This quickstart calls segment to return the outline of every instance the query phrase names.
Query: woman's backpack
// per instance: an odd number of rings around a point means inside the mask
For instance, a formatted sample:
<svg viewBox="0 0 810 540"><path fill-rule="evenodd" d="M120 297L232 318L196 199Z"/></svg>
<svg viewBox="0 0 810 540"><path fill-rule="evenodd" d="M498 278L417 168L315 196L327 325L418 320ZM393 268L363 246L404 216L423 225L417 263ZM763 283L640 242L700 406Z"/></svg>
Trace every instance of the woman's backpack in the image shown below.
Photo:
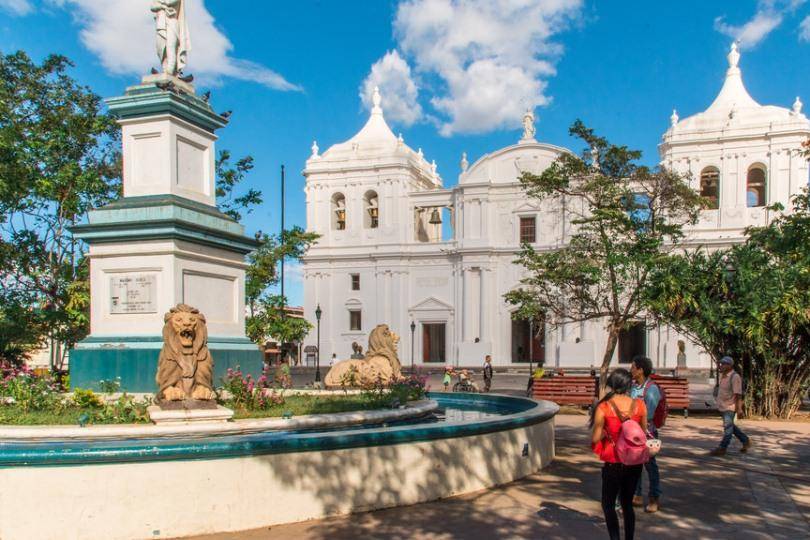
<svg viewBox="0 0 810 540"><path fill-rule="evenodd" d="M622 423L620 427L618 436L614 443L616 456L622 464L631 466L643 464L649 461L650 457L650 451L647 445L647 437L643 429L639 423L632 418L636 408L636 400L633 401L629 415L623 415L614 402L610 399L609 403L616 415Z"/></svg>

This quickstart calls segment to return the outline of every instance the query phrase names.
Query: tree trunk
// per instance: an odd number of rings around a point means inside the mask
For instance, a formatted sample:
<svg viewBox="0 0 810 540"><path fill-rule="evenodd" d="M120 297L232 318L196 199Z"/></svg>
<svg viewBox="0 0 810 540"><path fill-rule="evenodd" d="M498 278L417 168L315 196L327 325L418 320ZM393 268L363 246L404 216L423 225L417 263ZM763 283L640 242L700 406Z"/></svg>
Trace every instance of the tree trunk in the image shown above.
<svg viewBox="0 0 810 540"><path fill-rule="evenodd" d="M600 368L599 387L599 393L600 399L605 393L606 383L610 364L614 354L618 341L619 330L612 324L608 333L608 338Z"/></svg>

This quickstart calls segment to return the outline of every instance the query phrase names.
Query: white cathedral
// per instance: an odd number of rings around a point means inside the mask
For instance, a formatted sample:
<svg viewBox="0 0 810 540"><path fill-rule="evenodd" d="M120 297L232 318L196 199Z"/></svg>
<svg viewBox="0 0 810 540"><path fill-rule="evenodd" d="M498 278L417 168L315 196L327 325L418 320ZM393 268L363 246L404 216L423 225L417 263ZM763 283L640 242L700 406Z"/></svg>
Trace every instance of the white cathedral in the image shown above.
<svg viewBox="0 0 810 540"><path fill-rule="evenodd" d="M384 119L380 95L375 91L370 118L358 134L320 154L316 143L304 169L308 229L322 236L304 258L304 310L311 321L318 305L321 309L320 332L321 360L349 358L353 341L365 346L369 332L378 324L386 323L400 336L399 353L402 364L479 366L488 353L496 366L526 365L530 360L554 367L588 367L600 364L606 337L605 326L596 321L537 331L532 342L529 322L512 320L514 307L504 301L504 294L518 286L525 269L513 263L523 241L541 250L558 248L566 234L565 208L527 198L518 180L522 170L538 174L568 149L536 141L531 112L524 121L524 134L517 144L488 153L470 165L463 155L457 186L445 189L435 166L393 133ZM791 109L758 104L745 89L738 64L740 56L734 44L728 56L729 65L721 91L708 110L680 120L675 111L659 146L661 165L691 176L695 189L714 202L688 234L691 244L720 248L742 240L744 227L765 224L771 216L766 206L780 201L788 209L790 197L808 184L808 163L799 150L810 134L810 124L798 96ZM688 368L709 368L709 357L669 327L649 328L641 321L621 335L614 362L628 362L636 353L648 354L657 368L675 368L681 341ZM306 345L317 345L315 330L307 338Z"/></svg>

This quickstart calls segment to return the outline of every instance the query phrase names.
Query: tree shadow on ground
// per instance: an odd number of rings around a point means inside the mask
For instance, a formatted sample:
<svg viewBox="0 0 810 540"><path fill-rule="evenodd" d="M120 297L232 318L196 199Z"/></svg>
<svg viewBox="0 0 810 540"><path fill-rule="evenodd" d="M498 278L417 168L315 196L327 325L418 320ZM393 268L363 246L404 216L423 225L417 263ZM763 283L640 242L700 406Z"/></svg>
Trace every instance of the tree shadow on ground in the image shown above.
<svg viewBox="0 0 810 540"><path fill-rule="evenodd" d="M810 538L810 489L804 479L810 460L809 428L793 424L744 422L743 427L756 444L748 456L732 450L726 458L713 458L706 455L722 436L720 419L673 419L662 433L665 446L659 460L663 486L662 511L656 514L637 513L637 539L787 539ZM332 540L365 538L408 539L459 539L542 538L546 539L599 538L606 536L600 502L600 463L590 451L586 416L557 417L555 462L539 473L500 487L434 502L332 518L216 537L247 540L291 538ZM287 482L309 482L321 477L325 481L317 496L328 510L339 512L349 504L363 506L370 489L381 502L393 500L394 493L409 486L424 497L432 481L440 481L462 491L471 468L449 448L438 444L435 452L423 456L429 465L417 471L403 471L397 464L403 448L385 447L362 457L361 468L368 471L364 479L346 478L341 469L346 467L339 457L324 458L317 453L297 454L277 474ZM506 439L481 448L475 459L486 459L485 475L506 475L519 461L509 453L519 439Z"/></svg>

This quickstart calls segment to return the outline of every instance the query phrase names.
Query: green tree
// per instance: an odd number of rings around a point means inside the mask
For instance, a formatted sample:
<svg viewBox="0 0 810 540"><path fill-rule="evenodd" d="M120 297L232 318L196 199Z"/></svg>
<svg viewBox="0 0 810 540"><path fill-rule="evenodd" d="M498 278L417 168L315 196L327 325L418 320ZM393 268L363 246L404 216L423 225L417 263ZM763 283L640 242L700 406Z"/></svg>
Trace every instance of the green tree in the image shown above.
<svg viewBox="0 0 810 540"><path fill-rule="evenodd" d="M286 298L269 293L268 289L279 282L279 266L282 258L292 262L299 261L306 251L318 238L317 233L309 233L297 226L278 235L261 234L256 236L262 244L249 258L249 267L246 274L246 304L248 308L248 315L246 323L248 337L260 344L271 336L282 342L301 342L313 326L304 319L287 317L282 308L287 305Z"/></svg>
<svg viewBox="0 0 810 540"><path fill-rule="evenodd" d="M652 286L645 291L645 303L658 320L672 326L698 343L716 360L728 354L736 360L746 382L745 409L748 414L789 418L797 411L810 385L810 200L806 191L793 199L794 212L780 215L767 226L749 229L746 242L728 249L709 252L704 250L668 257L653 274ZM772 210L778 211L782 208L777 204Z"/></svg>
<svg viewBox="0 0 810 540"><path fill-rule="evenodd" d="M545 320L552 328L571 323L596 320L604 322L607 334L600 370L600 380L603 388L610 362L613 357L621 331L644 316L642 293L650 283L650 274L668 250L675 248L683 237L683 227L696 221L702 201L682 176L665 169L651 170L637 164L641 152L611 144L577 120L569 132L585 142L588 148L581 157L566 152L541 174L522 173L521 182L528 196L544 201L553 201L556 208L565 208L569 231L565 231L561 247L551 251L537 251L532 245L524 245L516 261L528 270L519 289L507 293L506 300L518 307L514 317L521 319Z"/></svg>
<svg viewBox="0 0 810 540"><path fill-rule="evenodd" d="M231 165L231 153L227 150L221 150L218 155L215 165L216 169L216 182L215 193L218 207L223 212L237 221L242 221L243 213L247 214L251 213L254 207L260 205L263 201L261 192L253 188L248 189L244 194L236 196L235 190L244 179L249 171L254 167L253 159L250 155L242 158Z"/></svg>
<svg viewBox="0 0 810 540"><path fill-rule="evenodd" d="M82 246L69 232L69 228L83 220L90 209L103 205L120 195L119 129L113 118L104 112L101 99L88 88L78 83L66 73L72 64L63 56L49 56L38 66L23 51L0 57L0 267L3 289L0 325L14 339L2 341L0 354L15 355L40 346L48 339L54 344L52 362L59 368L65 351L57 345L71 346L87 334L89 319L85 308L89 300L87 282L87 264Z"/></svg>

